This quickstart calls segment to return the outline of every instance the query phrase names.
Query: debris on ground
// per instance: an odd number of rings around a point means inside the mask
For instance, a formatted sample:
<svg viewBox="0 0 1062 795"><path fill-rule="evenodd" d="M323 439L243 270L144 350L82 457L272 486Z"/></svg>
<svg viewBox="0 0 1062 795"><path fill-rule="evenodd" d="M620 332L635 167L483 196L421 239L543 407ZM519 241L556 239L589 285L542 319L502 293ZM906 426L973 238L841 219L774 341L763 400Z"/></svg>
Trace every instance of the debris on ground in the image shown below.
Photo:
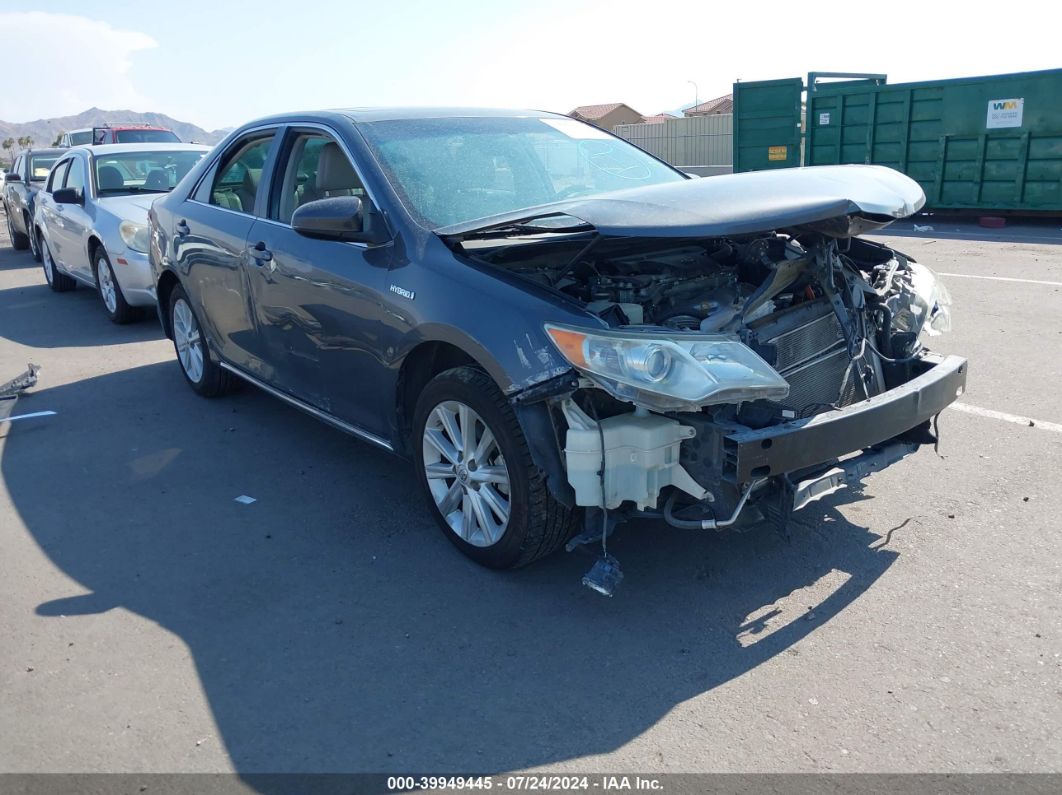
<svg viewBox="0 0 1062 795"><path fill-rule="evenodd" d="M40 366L30 363L25 372L0 385L0 422L8 422L36 417L51 416L57 413L53 411L43 411L13 416L14 408L20 395L26 390L31 388L37 384Z"/></svg>
<svg viewBox="0 0 1062 795"><path fill-rule="evenodd" d="M245 505L249 505L254 503L257 501L256 498L251 497L247 495L241 495L234 499L238 503Z"/></svg>
<svg viewBox="0 0 1062 795"><path fill-rule="evenodd" d="M913 231L918 232L930 232L934 231L934 227L931 225L925 225L913 224Z"/></svg>
<svg viewBox="0 0 1062 795"><path fill-rule="evenodd" d="M17 396L27 389L31 388L37 384L40 367L37 365L29 363L25 372L6 382L0 385L0 399L4 399Z"/></svg>

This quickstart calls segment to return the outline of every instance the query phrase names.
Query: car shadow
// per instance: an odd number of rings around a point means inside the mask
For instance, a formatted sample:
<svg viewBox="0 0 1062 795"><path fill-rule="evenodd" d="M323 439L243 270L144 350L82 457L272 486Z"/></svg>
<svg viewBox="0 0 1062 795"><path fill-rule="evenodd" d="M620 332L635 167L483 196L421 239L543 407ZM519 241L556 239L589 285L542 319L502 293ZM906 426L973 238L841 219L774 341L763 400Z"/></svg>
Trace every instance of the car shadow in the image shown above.
<svg viewBox="0 0 1062 795"><path fill-rule="evenodd" d="M143 318L126 325L116 325L106 321L105 309L97 292L82 285L69 292L55 294L41 278L42 283L0 290L0 315L3 319L3 337L23 345L39 348L102 346L162 339L164 334L154 311L149 308L143 310ZM55 304L62 306L61 323L56 323Z"/></svg>
<svg viewBox="0 0 1062 795"><path fill-rule="evenodd" d="M6 231L6 218L4 222L0 222L0 271L36 268L41 268L40 264L33 257L28 249L20 251L13 248L9 237Z"/></svg>
<svg viewBox="0 0 1062 795"><path fill-rule="evenodd" d="M896 559L883 537L845 520L833 502L814 505L788 543L770 530L738 534L698 534L655 525L621 528L609 543L627 575L615 598L608 600L579 585L597 550L556 555L517 572L491 572L466 561L442 536L417 498L409 464L339 433L250 387L222 400L206 401L190 393L174 363L158 363L25 394L19 408L56 410L58 416L9 426L0 469L24 526L53 563L87 590L42 603L37 615L73 619L122 607L177 634L190 651L233 767L243 775L268 772L506 771L610 752L648 730L674 707L740 676L782 653L799 654L801 641L861 596ZM269 779L251 779L248 785L274 792ZM234 502L242 494L258 499L248 506Z"/></svg>

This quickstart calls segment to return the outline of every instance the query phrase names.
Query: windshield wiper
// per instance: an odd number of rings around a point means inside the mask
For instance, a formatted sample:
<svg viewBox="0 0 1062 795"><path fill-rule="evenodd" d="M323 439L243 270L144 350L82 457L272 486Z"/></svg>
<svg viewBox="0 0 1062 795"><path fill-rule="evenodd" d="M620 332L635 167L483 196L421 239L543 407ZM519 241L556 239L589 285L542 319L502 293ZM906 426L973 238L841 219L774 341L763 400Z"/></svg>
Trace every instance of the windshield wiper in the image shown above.
<svg viewBox="0 0 1062 795"><path fill-rule="evenodd" d="M569 226L559 227L538 225L530 222L518 222L510 224L471 231L459 235L460 239L485 239L523 235L544 234L574 234L584 232L593 229L592 225L582 222Z"/></svg>

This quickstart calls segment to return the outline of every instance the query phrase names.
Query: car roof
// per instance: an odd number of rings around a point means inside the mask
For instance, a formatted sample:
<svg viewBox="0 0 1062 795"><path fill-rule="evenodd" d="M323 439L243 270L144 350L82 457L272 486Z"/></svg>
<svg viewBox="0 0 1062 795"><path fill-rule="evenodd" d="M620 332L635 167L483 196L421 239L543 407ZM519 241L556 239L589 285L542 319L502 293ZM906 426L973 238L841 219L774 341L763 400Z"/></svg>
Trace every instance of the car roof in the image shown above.
<svg viewBox="0 0 1062 795"><path fill-rule="evenodd" d="M138 152L191 151L199 151L206 152L212 149L210 145L178 143L159 143L145 142L141 143L110 144L98 145L83 145L60 151L85 151L95 156L123 153Z"/></svg>
<svg viewBox="0 0 1062 795"><path fill-rule="evenodd" d="M514 109L471 107L441 107L367 107L343 109L335 111L357 122L366 123L388 120L432 119L445 118L489 118L550 117L563 118L563 114L527 109Z"/></svg>
<svg viewBox="0 0 1062 795"><path fill-rule="evenodd" d="M307 121L335 121L346 119L355 123L371 123L376 121L451 118L489 118L511 118L530 117L569 118L561 114L545 111L525 109L506 109L456 106L458 107L360 107L316 110L297 112L287 112L257 119L240 126L240 129L267 124L297 123Z"/></svg>
<svg viewBox="0 0 1062 795"><path fill-rule="evenodd" d="M22 154L35 155L52 155L54 154L61 155L71 150L68 148L49 147L45 148L33 148L25 150Z"/></svg>

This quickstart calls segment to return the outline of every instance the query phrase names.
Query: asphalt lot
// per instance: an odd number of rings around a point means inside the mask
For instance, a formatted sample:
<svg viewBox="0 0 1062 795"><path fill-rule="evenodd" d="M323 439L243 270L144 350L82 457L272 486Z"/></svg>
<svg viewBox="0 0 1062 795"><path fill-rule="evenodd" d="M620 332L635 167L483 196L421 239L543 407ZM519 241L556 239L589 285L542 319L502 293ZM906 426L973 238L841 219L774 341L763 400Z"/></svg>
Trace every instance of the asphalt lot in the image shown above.
<svg viewBox="0 0 1062 795"><path fill-rule="evenodd" d="M490 573L465 560L442 538L415 496L410 467L248 388L222 401L205 401L189 391L155 320L114 327L90 290L52 294L28 252L14 252L0 236L0 382L33 362L42 366L39 386L20 400L17 412L55 410L57 416L0 426L0 771L501 772L524 769L597 772L878 771L1062 771L1062 487L1062 427L1062 375L1062 232L1049 242L983 242L968 238L896 237L893 244L949 276L956 329L933 347L969 356L972 370L963 404L1006 414L1011 420L953 409L941 416L941 456L928 449L871 478L863 494L838 495L805 511L789 544L771 532L711 535L654 526L620 530L611 546L627 576L615 599L604 599L579 585L590 554L561 554L516 573Z"/></svg>

